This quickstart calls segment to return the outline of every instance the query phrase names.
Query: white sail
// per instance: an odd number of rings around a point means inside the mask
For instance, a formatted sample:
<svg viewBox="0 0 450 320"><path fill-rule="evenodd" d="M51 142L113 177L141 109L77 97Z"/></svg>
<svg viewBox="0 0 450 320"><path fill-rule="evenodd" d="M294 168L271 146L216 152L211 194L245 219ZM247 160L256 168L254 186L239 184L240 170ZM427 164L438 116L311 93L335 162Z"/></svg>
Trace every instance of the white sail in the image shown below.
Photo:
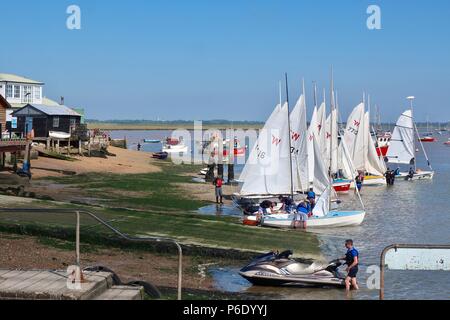
<svg viewBox="0 0 450 320"><path fill-rule="evenodd" d="M257 142L253 148L248 160L239 179L244 182L240 194L243 195L266 195L291 194L290 167L289 147L288 116L288 108L286 104L282 107L278 105L264 126L259 135Z"/></svg>
<svg viewBox="0 0 450 320"><path fill-rule="evenodd" d="M314 191L319 194L322 194L329 185L330 183L330 179L328 175L328 170L325 166L323 161L321 152L320 147L317 141L316 137L313 137L314 160L314 181L313 183Z"/></svg>
<svg viewBox="0 0 450 320"><path fill-rule="evenodd" d="M316 134L317 122L317 109L315 106L312 116L310 124L308 131L308 139L307 143L308 159L308 171L309 181L311 185L314 181L314 138Z"/></svg>
<svg viewBox="0 0 450 320"><path fill-rule="evenodd" d="M350 157L356 170L365 170L365 154L367 154L367 150L364 145L365 145L366 137L364 133L364 116L365 118L364 109L364 104L362 103L356 107L351 114L348 119L343 141L345 143Z"/></svg>
<svg viewBox="0 0 450 320"><path fill-rule="evenodd" d="M374 140L372 139L370 127L370 115L368 111L365 115L364 123L365 127L365 133L367 144L365 148L367 152L365 159L365 171L373 175L383 176L386 171L386 167L383 159L379 157L376 148Z"/></svg>
<svg viewBox="0 0 450 320"><path fill-rule="evenodd" d="M306 107L305 96L301 95L297 103L290 116L291 124L291 136L292 158L292 163L294 182L294 191L304 192L308 190L310 185L309 181L308 160L308 135L306 113Z"/></svg>
<svg viewBox="0 0 450 320"><path fill-rule="evenodd" d="M411 110L407 110L402 114L398 120L391 139L389 148L386 156L390 163L413 165L415 160L414 143L414 127Z"/></svg>
<svg viewBox="0 0 450 320"><path fill-rule="evenodd" d="M317 114L317 124L316 131L315 131L318 142L323 154L326 149L327 149L326 144L326 123L327 119L326 114L326 105L324 101L319 108Z"/></svg>
<svg viewBox="0 0 450 320"><path fill-rule="evenodd" d="M338 127L338 111L335 107L332 111L330 122L331 140L332 138L331 145L332 148L331 153L331 162L330 167L332 175L333 174L337 173L338 169L338 151L339 147L338 134L339 136Z"/></svg>
<svg viewBox="0 0 450 320"><path fill-rule="evenodd" d="M326 120L323 130L324 133L322 146L321 146L324 164L326 168L330 168L330 164L331 155L330 151L331 145L331 113Z"/></svg>
<svg viewBox="0 0 450 320"><path fill-rule="evenodd" d="M354 179L358 174L358 172L354 169L354 165L351 162L351 161L348 150L347 149L346 144L341 142L338 149L338 168L342 170L342 173L345 178L350 179Z"/></svg>
<svg viewBox="0 0 450 320"><path fill-rule="evenodd" d="M317 201L315 206L313 210L313 215L317 217L323 217L328 215L329 211L329 205L330 191L331 187L327 187L326 189Z"/></svg>

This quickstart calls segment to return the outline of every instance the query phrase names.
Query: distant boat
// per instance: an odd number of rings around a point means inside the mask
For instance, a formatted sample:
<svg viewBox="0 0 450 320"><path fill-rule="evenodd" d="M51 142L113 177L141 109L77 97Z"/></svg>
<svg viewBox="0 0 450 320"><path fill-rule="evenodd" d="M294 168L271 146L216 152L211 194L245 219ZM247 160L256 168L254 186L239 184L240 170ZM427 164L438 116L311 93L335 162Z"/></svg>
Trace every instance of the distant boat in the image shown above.
<svg viewBox="0 0 450 320"><path fill-rule="evenodd" d="M434 137L430 136L428 136L420 138L420 141L423 142L430 143L435 142L438 140Z"/></svg>
<svg viewBox="0 0 450 320"><path fill-rule="evenodd" d="M424 171L417 169L415 150L415 134L418 135L413 118L413 113L412 108L410 110L406 110L400 117L397 122L396 126L394 130L390 146L386 158L389 163L394 164L401 164L415 167L414 174L410 177L409 172L402 172L397 176L412 180L422 180L426 179L430 180L433 179L435 173L432 168L427 153L421 142L422 150L430 170L428 171Z"/></svg>
<svg viewBox="0 0 450 320"><path fill-rule="evenodd" d="M55 139L68 139L72 136L71 135L70 133L62 132L53 131L49 131L49 137Z"/></svg>
<svg viewBox="0 0 450 320"><path fill-rule="evenodd" d="M152 139L144 139L144 143L161 143L161 142L160 140Z"/></svg>
<svg viewBox="0 0 450 320"><path fill-rule="evenodd" d="M163 145L162 152L171 153L187 153L188 151L188 146L185 145L182 140L177 139L173 138L167 138L165 144Z"/></svg>
<svg viewBox="0 0 450 320"><path fill-rule="evenodd" d="M156 159L163 160L167 159L169 154L166 152L160 152L158 153L154 153L152 156L152 158Z"/></svg>
<svg viewBox="0 0 450 320"><path fill-rule="evenodd" d="M450 139L443 144L445 145L450 146Z"/></svg>

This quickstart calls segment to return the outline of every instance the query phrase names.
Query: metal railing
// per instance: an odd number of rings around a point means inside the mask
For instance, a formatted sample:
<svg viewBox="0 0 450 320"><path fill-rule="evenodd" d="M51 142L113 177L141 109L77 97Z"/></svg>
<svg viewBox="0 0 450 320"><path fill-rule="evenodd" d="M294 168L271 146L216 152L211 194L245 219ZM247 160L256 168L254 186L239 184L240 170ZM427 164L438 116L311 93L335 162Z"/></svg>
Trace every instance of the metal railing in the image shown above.
<svg viewBox="0 0 450 320"><path fill-rule="evenodd" d="M167 238L155 237L133 237L123 233L98 216L91 212L86 210L70 209L42 209L20 208L0 208L0 213L29 213L52 214L76 214L76 262L79 267L80 265L80 215L83 214L91 218L125 240L133 242L159 242L172 243L177 247L178 253L178 272L177 295L178 300L182 300L182 263L183 253L181 245L176 240Z"/></svg>
<svg viewBox="0 0 450 320"><path fill-rule="evenodd" d="M385 280L386 260L386 255L389 251L393 250L402 249L450 249L450 245L430 245L424 244L426 245L404 244L395 244L387 247L383 250L381 255L380 262L380 284L379 299L384 301L385 295Z"/></svg>

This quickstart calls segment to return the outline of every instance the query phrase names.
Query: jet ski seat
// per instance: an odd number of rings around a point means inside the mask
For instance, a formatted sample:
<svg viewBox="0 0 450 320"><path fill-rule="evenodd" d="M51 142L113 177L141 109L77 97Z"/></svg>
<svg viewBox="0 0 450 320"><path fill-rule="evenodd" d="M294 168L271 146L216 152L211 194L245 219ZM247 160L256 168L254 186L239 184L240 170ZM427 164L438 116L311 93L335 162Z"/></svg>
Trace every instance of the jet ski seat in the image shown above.
<svg viewBox="0 0 450 320"><path fill-rule="evenodd" d="M294 263L285 267L285 268L290 274L297 275L311 274L323 269L323 266L319 264L315 263L309 265L307 264L298 263Z"/></svg>

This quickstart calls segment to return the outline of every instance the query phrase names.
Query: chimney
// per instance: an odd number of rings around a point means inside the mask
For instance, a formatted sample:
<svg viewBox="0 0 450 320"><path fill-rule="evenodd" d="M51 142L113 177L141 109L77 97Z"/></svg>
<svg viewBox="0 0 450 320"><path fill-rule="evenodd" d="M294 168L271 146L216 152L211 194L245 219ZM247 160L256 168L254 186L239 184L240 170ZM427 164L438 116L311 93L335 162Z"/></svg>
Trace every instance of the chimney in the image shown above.
<svg viewBox="0 0 450 320"><path fill-rule="evenodd" d="M62 95L60 98L60 105L64 105L64 98Z"/></svg>

